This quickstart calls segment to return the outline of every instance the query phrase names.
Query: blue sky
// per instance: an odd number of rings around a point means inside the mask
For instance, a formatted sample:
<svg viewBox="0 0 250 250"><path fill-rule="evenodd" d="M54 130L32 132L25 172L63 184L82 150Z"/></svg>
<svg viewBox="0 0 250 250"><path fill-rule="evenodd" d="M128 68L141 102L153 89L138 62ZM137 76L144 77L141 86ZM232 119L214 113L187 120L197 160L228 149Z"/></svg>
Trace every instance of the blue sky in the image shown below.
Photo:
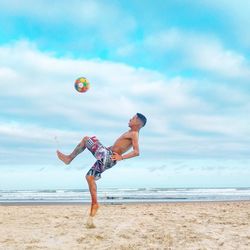
<svg viewBox="0 0 250 250"><path fill-rule="evenodd" d="M9 1L1 0L0 5L0 138L0 189L50 188L87 188L84 175L94 162L94 158L86 151L67 168L54 157L57 147L68 154L84 135L95 135L107 146L111 145L120 134L128 129L127 122L137 111L145 114L148 119L147 126L140 132L140 157L124 161L104 174L98 185L104 187L250 187L250 169L250 130L249 126L250 100L250 29L250 5L248 1L241 0L236 2L223 0L185 1L138 1L85 1L75 0L69 1ZM74 80L80 76L86 76L91 83L91 88L86 94L79 94L74 89Z"/></svg>

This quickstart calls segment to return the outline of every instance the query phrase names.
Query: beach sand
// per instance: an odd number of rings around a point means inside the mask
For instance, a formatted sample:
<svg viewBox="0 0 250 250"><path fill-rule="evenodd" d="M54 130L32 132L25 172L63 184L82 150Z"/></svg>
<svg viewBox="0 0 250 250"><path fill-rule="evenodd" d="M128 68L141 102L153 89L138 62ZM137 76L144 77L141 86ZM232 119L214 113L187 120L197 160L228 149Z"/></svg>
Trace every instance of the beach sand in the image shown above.
<svg viewBox="0 0 250 250"><path fill-rule="evenodd" d="M87 229L85 224L88 217L89 206L85 205L48 205L0 206L0 249L71 249L174 249L178 249L182 250L189 249L220 249L231 250L250 249L250 202L195 202L190 203L167 203L155 204L149 203L137 204L101 205L99 210L94 220L96 228Z"/></svg>

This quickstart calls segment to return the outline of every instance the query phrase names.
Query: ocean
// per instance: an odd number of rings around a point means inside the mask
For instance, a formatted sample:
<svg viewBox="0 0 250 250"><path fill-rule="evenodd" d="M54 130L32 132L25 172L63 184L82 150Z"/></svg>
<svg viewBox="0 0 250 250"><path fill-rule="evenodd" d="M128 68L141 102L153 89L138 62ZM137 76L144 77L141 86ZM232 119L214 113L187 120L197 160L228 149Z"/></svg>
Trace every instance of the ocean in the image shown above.
<svg viewBox="0 0 250 250"><path fill-rule="evenodd" d="M98 189L98 199L100 203L110 203L153 202L181 202L204 201L250 201L250 188L105 188L101 189ZM62 189L52 190L0 190L0 204L19 203L90 203L90 195L88 189Z"/></svg>

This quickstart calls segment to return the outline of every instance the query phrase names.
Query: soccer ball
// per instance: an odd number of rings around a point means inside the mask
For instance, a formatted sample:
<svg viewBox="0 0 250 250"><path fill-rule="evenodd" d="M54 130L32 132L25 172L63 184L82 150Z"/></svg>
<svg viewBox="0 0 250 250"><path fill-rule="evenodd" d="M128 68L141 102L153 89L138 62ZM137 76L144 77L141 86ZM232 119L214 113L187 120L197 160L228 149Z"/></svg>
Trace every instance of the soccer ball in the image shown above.
<svg viewBox="0 0 250 250"><path fill-rule="evenodd" d="M88 80L84 77L80 77L76 79L75 82L75 88L77 91L83 93L81 92L85 92L89 89L90 85Z"/></svg>

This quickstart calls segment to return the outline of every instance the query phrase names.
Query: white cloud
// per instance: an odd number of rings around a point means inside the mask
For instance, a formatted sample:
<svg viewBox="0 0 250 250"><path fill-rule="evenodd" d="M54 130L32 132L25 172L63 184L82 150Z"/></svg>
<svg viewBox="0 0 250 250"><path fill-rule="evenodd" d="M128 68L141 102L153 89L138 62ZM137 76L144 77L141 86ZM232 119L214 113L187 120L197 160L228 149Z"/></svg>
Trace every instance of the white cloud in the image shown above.
<svg viewBox="0 0 250 250"><path fill-rule="evenodd" d="M249 145L242 139L248 135L247 119L242 119L239 112L239 122L234 122L231 114L226 114L220 118L213 115L213 122L210 122L212 112L216 112L213 108L213 104L208 103L203 97L196 94L195 88L202 88L198 81L177 77L171 78L154 71L141 68L135 68L125 64L95 59L91 60L77 60L65 58L56 58L53 54L43 53L28 42L24 41L17 43L0 47L0 81L1 113L0 136L7 148L11 145L22 144L28 149L21 152L29 152L28 145L38 143L37 157L44 147L51 148L56 135L60 137L61 144L72 150L75 145L84 135L95 134L108 145L127 128L128 119L137 112L144 113L148 118L147 126L143 129L141 149L146 158L155 157L169 157L179 155L186 155L194 157L227 155L229 150L238 155L246 153L243 148ZM86 94L78 94L74 89L74 79L82 74L89 78L92 86ZM217 132L223 136L216 138L200 135L200 132ZM230 143L230 148L223 146Z"/></svg>
<svg viewBox="0 0 250 250"><path fill-rule="evenodd" d="M209 41L206 43L200 43L195 45L187 54L192 58L192 62L195 67L224 76L229 77L233 77L248 78L250 75L250 69L249 64L244 56L238 53L231 50L224 49L219 43L210 43Z"/></svg>
<svg viewBox="0 0 250 250"><path fill-rule="evenodd" d="M248 118L244 118L241 116L234 115L233 117L229 117L214 115L205 115L199 114L201 115L189 115L184 117L182 121L186 124L185 125L189 126L198 131L204 131L222 134L229 136L236 137L241 138L239 137L245 138L250 136L250 132L248 122L249 124L249 120Z"/></svg>
<svg viewBox="0 0 250 250"><path fill-rule="evenodd" d="M107 62L99 60L86 60L58 59L48 54L44 54L33 48L25 42L21 42L11 46L0 47L0 55L3 60L0 65L1 89L1 96L21 97L31 102L40 114L57 114L86 123L94 112L112 115L118 118L127 117L136 112L147 109L151 112L155 112L155 108L144 100L143 98L147 97L158 102L163 106L155 114L164 112L167 107L175 108L176 107L185 109L193 106L193 102L198 102L198 99L192 96L184 79L168 79L156 72L143 69L137 69L124 64L119 63ZM80 73L90 78L91 88L86 94L78 94L73 88L73 81ZM79 110L87 110L90 112L82 112L79 118Z"/></svg>
<svg viewBox="0 0 250 250"><path fill-rule="evenodd" d="M212 73L216 75L231 78L239 78L248 79L250 75L250 65L244 55L229 49L224 48L220 40L214 37L213 35L190 32L185 31L174 28L153 34L145 39L145 46L150 48L159 53L177 53L180 58L180 63L185 65L185 67L191 67Z"/></svg>
<svg viewBox="0 0 250 250"><path fill-rule="evenodd" d="M48 128L43 127L31 124L22 124L15 122L10 122L6 123L0 122L0 135L3 142L3 138L8 138L8 141L14 140L14 142L16 142L20 141L24 143L29 143L31 142L36 143L39 141L40 144L43 143L51 144L51 142L54 143L55 138L58 137L62 138L64 142L68 142L68 143L80 138L80 134L76 132L67 130Z"/></svg>

